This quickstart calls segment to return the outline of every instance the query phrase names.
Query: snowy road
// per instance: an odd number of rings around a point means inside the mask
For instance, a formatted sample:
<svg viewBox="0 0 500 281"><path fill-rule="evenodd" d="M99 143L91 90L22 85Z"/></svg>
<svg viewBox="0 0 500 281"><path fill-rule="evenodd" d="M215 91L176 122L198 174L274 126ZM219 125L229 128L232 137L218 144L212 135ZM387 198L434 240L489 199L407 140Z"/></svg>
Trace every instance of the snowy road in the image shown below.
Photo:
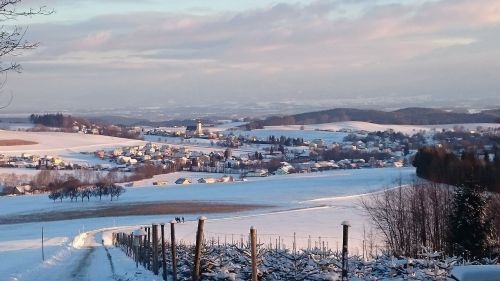
<svg viewBox="0 0 500 281"><path fill-rule="evenodd" d="M146 271L141 268L136 268L134 262L123 254L120 250L111 246L111 241L104 241L103 234L104 230L97 230L81 234L76 237L71 246L46 260L41 266L30 271L6 280L13 281L34 281L57 280L68 280L85 281L89 280L104 281L114 281L155 280L159 280L159 277L152 276L151 273Z"/></svg>

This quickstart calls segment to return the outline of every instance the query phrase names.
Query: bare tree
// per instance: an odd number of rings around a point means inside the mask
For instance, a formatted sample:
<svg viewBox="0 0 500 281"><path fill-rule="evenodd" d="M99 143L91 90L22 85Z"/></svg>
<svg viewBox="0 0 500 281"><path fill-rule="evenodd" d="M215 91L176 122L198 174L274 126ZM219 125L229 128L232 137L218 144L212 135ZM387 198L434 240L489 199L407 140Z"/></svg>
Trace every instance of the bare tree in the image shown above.
<svg viewBox="0 0 500 281"><path fill-rule="evenodd" d="M20 55L21 51L34 49L39 46L39 42L27 40L25 36L29 27L23 27L15 24L19 18L36 16L37 15L48 15L53 13L53 10L50 10L43 6L36 8L19 9L22 0L0 0L0 74L4 74L3 80L0 81L0 91L5 84L7 77L7 73L10 71L21 72L22 69L20 64L12 59L12 58ZM10 105L14 96L10 93L6 103L0 106L0 110ZM6 57L10 57L11 59L6 59Z"/></svg>
<svg viewBox="0 0 500 281"><path fill-rule="evenodd" d="M44 5L37 8L30 8L26 10L18 10L18 6L21 4L22 0L0 0L0 21L2 24L0 31L0 72L14 71L19 72L22 70L20 64L14 61L5 64L4 59L5 56L15 56L19 55L19 52L23 50L29 50L38 47L39 42L33 42L25 39L25 36L28 29L27 27L23 27L16 25L9 25L9 21L15 21L20 17L31 17L37 15L48 15L53 13L53 10L48 10Z"/></svg>
<svg viewBox="0 0 500 281"><path fill-rule="evenodd" d="M113 201L114 196L117 200L121 194L125 192L125 190L122 186L114 184L111 184L109 187L109 192L111 199L111 201Z"/></svg>
<svg viewBox="0 0 500 281"><path fill-rule="evenodd" d="M451 196L452 192L448 186L426 182L418 182L410 185L386 190L381 193L376 193L367 199L362 200L362 205L378 231L382 234L389 249L393 254L416 257L423 247L435 250L446 250L447 246L447 238L449 225L448 221L451 205Z"/></svg>

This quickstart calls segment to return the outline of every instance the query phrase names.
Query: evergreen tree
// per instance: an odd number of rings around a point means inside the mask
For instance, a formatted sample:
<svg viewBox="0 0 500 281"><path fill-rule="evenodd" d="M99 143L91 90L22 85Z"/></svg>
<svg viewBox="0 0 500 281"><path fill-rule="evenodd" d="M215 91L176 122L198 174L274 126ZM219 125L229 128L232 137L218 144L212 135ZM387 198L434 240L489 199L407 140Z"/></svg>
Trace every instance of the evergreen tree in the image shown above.
<svg viewBox="0 0 500 281"><path fill-rule="evenodd" d="M500 167L500 150L496 145L494 151L495 152L494 159L494 164L496 167Z"/></svg>
<svg viewBox="0 0 500 281"><path fill-rule="evenodd" d="M490 225L486 218L485 210L486 208L486 201L481 186L469 183L458 187L454 196L452 204L452 209L450 221L450 237L449 241L451 247L450 251L456 255L465 255L470 258L476 259L484 256L488 245L487 241Z"/></svg>

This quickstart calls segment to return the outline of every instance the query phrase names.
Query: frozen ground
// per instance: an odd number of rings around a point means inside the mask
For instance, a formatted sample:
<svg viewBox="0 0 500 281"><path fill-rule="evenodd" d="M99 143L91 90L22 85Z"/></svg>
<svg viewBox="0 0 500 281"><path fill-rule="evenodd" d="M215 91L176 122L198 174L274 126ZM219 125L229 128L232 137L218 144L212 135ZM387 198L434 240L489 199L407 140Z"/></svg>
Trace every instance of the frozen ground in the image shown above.
<svg viewBox="0 0 500 281"><path fill-rule="evenodd" d="M320 240L325 242L330 248L335 249L341 238L341 221L347 219L351 221L351 249L353 253L360 252L364 226L368 232L370 227L358 204L360 195L394 185L397 178L401 175L408 181L414 173L413 169L388 169L349 170L253 179L247 182L219 184L197 184L186 186L145 187L129 188L119 202L147 202L165 200L194 200L274 204L277 208L230 214L207 214L206 238L222 241L237 240L247 236L249 228L253 225L258 229L259 237L262 243L272 242L280 239L282 244L291 245L295 231L298 247L306 247L310 234L312 244ZM103 276L109 276L109 271L104 265L108 262L101 244L90 253L88 249L70 247L74 237L84 231L113 227L133 229L142 224L149 224L153 222L169 222L173 216L131 216L133 217L95 218L37 223L0 225L0 253L3 261L0 265L0 275L8 280L41 280L37 276L49 276L51 272L57 272L61 278L74 271L77 263L87 255L94 255L100 263L91 262L84 267L94 267L105 272ZM12 197L0 198L2 216L41 211L81 208L91 208L101 203L94 201L87 203L52 203L44 194L34 196ZM197 215L185 215L187 223L177 225L178 239L187 243L193 241L195 236ZM51 264L41 263L41 247L40 238L42 225L44 227L46 243L45 253ZM110 250L113 261L124 256ZM93 270L87 270L80 274L93 277ZM187 174L175 174L172 178ZM124 262L124 268L131 265Z"/></svg>

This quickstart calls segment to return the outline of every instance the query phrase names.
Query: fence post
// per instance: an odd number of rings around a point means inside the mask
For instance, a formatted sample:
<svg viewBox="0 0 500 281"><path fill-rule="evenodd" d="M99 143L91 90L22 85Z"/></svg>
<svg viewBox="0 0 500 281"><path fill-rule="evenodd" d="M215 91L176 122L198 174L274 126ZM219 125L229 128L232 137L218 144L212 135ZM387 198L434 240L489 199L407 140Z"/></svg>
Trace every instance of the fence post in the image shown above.
<svg viewBox="0 0 500 281"><path fill-rule="evenodd" d="M293 254L295 257L296 253L296 232L294 232L293 249Z"/></svg>
<svg viewBox="0 0 500 281"><path fill-rule="evenodd" d="M150 227L146 227L147 232L146 241L146 249L145 256L146 268L149 270L151 270L151 229Z"/></svg>
<svg viewBox="0 0 500 281"><path fill-rule="evenodd" d="M162 271L163 279L166 281L167 279L166 259L165 238L165 232L164 228L165 224L163 223L161 223L161 233L162 251Z"/></svg>
<svg viewBox="0 0 500 281"><path fill-rule="evenodd" d="M198 281L200 278L200 274L201 264L200 266L201 258L201 254L203 239L203 233L204 223L207 218L203 216L200 216L198 220L198 226L196 238L196 245L195 254L194 267L192 277L193 277L193 281Z"/></svg>
<svg viewBox="0 0 500 281"><path fill-rule="evenodd" d="M175 231L175 225L176 221L174 220L173 219L170 223L171 231L171 244L172 264L172 269L173 281L177 281L177 269L176 254L176 250Z"/></svg>
<svg viewBox="0 0 500 281"><path fill-rule="evenodd" d="M145 269L146 268L147 270L147 259L148 255L147 254L148 252L147 247L148 249L147 235L144 235L143 241L142 258L142 263Z"/></svg>
<svg viewBox="0 0 500 281"><path fill-rule="evenodd" d="M41 234L41 238L42 254L42 261L46 260L45 259L44 248L44 228L42 225Z"/></svg>
<svg viewBox="0 0 500 281"><path fill-rule="evenodd" d="M256 281L258 280L257 261L257 237L256 230L253 226L250 229L251 247L251 251L252 271L252 281Z"/></svg>
<svg viewBox="0 0 500 281"><path fill-rule="evenodd" d="M158 255L158 225L156 224L152 224L152 260L153 266L152 264L154 274L157 275L159 274Z"/></svg>
<svg viewBox="0 0 500 281"><path fill-rule="evenodd" d="M342 276L341 280L348 280L348 229L350 225L348 221L343 221L341 225L343 226L343 236L342 257Z"/></svg>

